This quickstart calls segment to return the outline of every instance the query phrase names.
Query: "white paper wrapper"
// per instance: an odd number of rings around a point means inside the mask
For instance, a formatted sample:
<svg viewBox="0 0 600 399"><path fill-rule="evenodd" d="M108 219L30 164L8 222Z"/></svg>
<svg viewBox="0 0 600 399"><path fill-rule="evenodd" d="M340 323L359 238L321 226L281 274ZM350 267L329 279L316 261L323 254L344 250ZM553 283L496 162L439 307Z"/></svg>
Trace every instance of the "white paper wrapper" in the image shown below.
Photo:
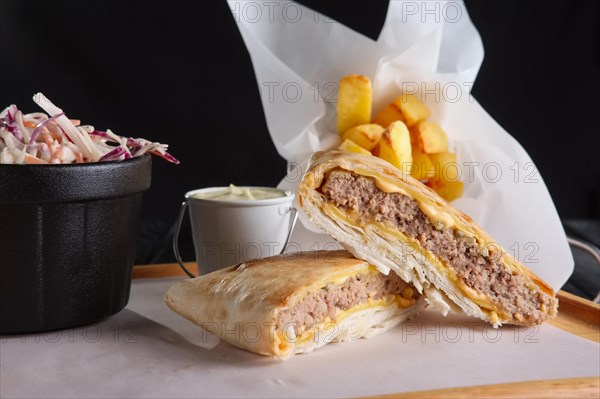
<svg viewBox="0 0 600 399"><path fill-rule="evenodd" d="M342 76L355 73L369 76L373 82L373 110L375 114L403 91L413 93L420 97L432 111L431 120L438 122L448 134L451 147L457 154L465 189L464 195L453 204L469 215L510 252L558 291L572 273L574 263L561 223L546 186L531 159L517 141L492 119L469 93L483 59L483 46L462 2L436 2L390 1L385 23L378 40L374 41L314 11L293 2L260 2L228 1L250 54L261 93L261 98L270 134L279 154L289 161L290 171L279 187L295 190L312 152L336 147L339 143L336 124L337 83ZM303 217L291 241L301 249L323 249L331 239L320 233Z"/></svg>

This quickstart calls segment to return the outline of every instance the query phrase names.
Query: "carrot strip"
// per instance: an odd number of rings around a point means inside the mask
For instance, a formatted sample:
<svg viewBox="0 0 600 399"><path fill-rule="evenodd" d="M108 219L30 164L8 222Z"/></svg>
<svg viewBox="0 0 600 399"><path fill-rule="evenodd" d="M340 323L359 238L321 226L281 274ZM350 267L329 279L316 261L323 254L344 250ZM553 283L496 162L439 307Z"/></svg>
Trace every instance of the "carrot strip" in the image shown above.
<svg viewBox="0 0 600 399"><path fill-rule="evenodd" d="M29 154L25 154L24 161L24 163L29 164L46 164L49 163Z"/></svg>
<svg viewBox="0 0 600 399"><path fill-rule="evenodd" d="M60 164L61 162L62 164L61 160L63 156L63 151L61 146L57 146L53 152L52 150L51 158L51 162L54 163L54 161L58 160Z"/></svg>
<svg viewBox="0 0 600 399"><path fill-rule="evenodd" d="M41 135L44 141L48 146L52 146L54 139L51 134L50 132L42 132Z"/></svg>

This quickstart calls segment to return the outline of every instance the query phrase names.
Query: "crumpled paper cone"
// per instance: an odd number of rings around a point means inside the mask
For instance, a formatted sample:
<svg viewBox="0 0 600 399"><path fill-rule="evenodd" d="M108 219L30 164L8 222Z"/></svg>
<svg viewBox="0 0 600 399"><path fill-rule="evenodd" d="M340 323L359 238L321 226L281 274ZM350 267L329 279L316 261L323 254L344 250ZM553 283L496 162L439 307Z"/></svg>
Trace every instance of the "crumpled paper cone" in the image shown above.
<svg viewBox="0 0 600 399"><path fill-rule="evenodd" d="M469 93L483 59L482 42L462 2L431 1L423 2L390 0L384 26L378 40L374 41L317 12L291 1L265 2L228 1L234 17L251 57L270 134L279 154L288 161L289 171L278 187L295 191L306 167L307 160L314 151L334 148L341 143L336 128L337 83L346 74L362 74L370 77L373 83L373 115L403 92L415 93L433 111L430 119L440 124L448 134L451 148L457 155L466 192L452 204L469 215L505 248L558 291L572 273L574 263L560 220L548 191L532 160L518 142L490 117ZM331 239L316 229L301 212L300 221L290 243L298 249L331 249Z"/></svg>

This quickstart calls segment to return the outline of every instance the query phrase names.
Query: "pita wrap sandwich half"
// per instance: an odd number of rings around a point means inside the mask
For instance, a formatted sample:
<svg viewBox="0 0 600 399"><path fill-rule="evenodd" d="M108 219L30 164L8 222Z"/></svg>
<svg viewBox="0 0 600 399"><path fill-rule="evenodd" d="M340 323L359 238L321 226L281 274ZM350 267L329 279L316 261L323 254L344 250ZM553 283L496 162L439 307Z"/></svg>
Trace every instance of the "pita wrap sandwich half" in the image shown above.
<svg viewBox="0 0 600 399"><path fill-rule="evenodd" d="M558 302L551 288L499 245L470 218L445 201L432 190L378 157L340 151L314 153L300 185L298 198L301 206L312 222L338 241L355 256L368 262L385 274L392 270L405 281L412 283L419 292L424 292L427 300L445 314L452 308L458 308L468 315L480 318L496 326L506 323L527 326L536 325L556 316Z"/></svg>
<svg viewBox="0 0 600 399"><path fill-rule="evenodd" d="M385 331L414 316L425 306L425 301L412 286L394 274L384 275L367 262L357 259L346 251L316 251L283 255L248 261L195 278L181 281L169 288L165 296L165 303L175 312L229 343L252 352L284 359L296 354L310 352L330 342L339 342L369 337Z"/></svg>

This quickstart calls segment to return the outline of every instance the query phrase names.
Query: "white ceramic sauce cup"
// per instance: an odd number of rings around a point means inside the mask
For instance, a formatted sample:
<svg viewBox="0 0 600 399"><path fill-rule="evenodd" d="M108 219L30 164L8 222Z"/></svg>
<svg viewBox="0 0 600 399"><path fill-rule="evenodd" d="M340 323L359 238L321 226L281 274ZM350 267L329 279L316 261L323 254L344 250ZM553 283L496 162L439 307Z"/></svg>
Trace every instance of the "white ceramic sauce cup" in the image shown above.
<svg viewBox="0 0 600 399"><path fill-rule="evenodd" d="M178 248L179 232L187 209L189 208L191 226L198 269L201 275L248 260L277 255L285 250L297 218L297 211L292 205L295 195L290 191L264 187L243 187L244 189L275 190L280 192L281 196L267 199L222 199L202 198L203 195L227 190L227 187L212 187L190 191L185 194L185 201L182 203L173 240L173 248L177 261L189 277L196 277L187 270L181 258Z"/></svg>

